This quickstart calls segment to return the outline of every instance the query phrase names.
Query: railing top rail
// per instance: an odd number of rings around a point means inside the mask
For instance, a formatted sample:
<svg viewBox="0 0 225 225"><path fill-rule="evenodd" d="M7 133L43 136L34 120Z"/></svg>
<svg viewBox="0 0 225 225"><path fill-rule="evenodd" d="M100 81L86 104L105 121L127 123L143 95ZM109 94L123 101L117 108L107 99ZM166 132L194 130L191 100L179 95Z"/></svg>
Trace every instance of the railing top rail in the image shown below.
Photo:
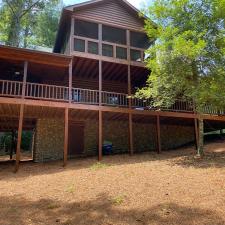
<svg viewBox="0 0 225 225"><path fill-rule="evenodd" d="M124 93L113 92L103 91L101 92L103 93L110 94L121 95L128 96L128 94Z"/></svg>
<svg viewBox="0 0 225 225"><path fill-rule="evenodd" d="M26 82L26 84L34 85L45 86L54 87L58 88L62 88L69 89L69 87L56 85L44 84L38 83Z"/></svg>
<svg viewBox="0 0 225 225"><path fill-rule="evenodd" d="M0 79L0 82L4 82L17 83L23 84L23 82L22 81L18 81L6 80Z"/></svg>

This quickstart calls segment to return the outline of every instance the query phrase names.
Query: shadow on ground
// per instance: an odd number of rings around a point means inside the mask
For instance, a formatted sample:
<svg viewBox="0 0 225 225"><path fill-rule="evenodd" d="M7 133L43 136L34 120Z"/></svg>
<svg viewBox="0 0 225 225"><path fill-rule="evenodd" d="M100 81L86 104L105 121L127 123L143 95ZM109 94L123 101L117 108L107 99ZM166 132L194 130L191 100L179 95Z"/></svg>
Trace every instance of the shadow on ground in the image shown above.
<svg viewBox="0 0 225 225"><path fill-rule="evenodd" d="M186 207L172 203L156 205L149 208L141 209L133 208L135 209L126 209L125 204L119 205L115 205L106 194L103 194L97 198L90 201L86 201L74 203L69 203L59 202L47 199L43 199L38 201L29 201L18 197L12 198L2 197L0 200L0 224L9 225L17 224L20 225L52 225L56 224L63 225L121 225L157 225L179 225L194 225L198 224L205 225L223 225L225 222L214 210L206 210L198 208Z"/></svg>
<svg viewBox="0 0 225 225"><path fill-rule="evenodd" d="M218 141L212 144L206 145L206 153L204 158L200 159L196 157L196 151L194 147L186 147L186 148L167 151L162 152L160 155L155 152L149 152L136 154L131 157L127 154L108 156L104 156L101 163L112 166L125 165L143 163L150 163L163 160L168 161L169 165L174 166L174 165L183 167L206 168L225 168L225 141ZM63 168L62 161L51 162L45 163L21 162L20 165L20 171L16 174L12 175L14 168L15 162L8 162L0 163L0 180L8 180L16 178L19 179L32 175L33 176L45 174L51 174L60 173L65 171L85 169L86 168L90 168L98 162L96 156L91 158L86 158L69 160L67 168Z"/></svg>
<svg viewBox="0 0 225 225"><path fill-rule="evenodd" d="M63 167L63 161L48 162L44 163L25 162L21 162L19 172L16 174L12 175L15 166L15 162L0 162L0 180L8 180L15 177L18 179L26 177L31 175L33 176L45 174L53 174L63 172L66 170L78 170L82 169L91 168L94 164L98 163L97 157L91 157L87 158L74 159L69 160L66 168ZM161 160L168 160L184 156L195 155L194 147L189 148L166 151L162 152L162 154L158 154L155 152L136 153L133 157L128 154L125 154L108 156L104 156L101 163L112 166L124 165L144 163L149 161L149 163Z"/></svg>

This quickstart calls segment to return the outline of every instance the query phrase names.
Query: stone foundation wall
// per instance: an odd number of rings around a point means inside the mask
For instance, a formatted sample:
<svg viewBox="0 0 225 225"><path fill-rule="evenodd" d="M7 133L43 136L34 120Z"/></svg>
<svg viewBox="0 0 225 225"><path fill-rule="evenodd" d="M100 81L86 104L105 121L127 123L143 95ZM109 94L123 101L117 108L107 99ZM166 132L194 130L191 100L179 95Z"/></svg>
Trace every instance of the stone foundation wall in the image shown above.
<svg viewBox="0 0 225 225"><path fill-rule="evenodd" d="M34 154L34 162L40 162L62 159L63 158L64 136L64 121L47 119L39 119L37 122L35 137ZM103 140L110 141L113 143L113 153L126 153L129 149L129 130L128 121L103 121ZM191 126L165 125L161 124L161 137L162 149L166 150L180 147L195 140L194 128ZM157 147L157 138L156 124L137 123L133 123L134 145L134 152L152 151L156 151ZM98 154L98 120L86 120L84 130L84 156L92 156Z"/></svg>
<svg viewBox="0 0 225 225"><path fill-rule="evenodd" d="M64 122L63 120L43 119L38 119L36 125L35 135L34 150L34 162L42 162L56 160L61 159L63 158L64 138Z"/></svg>

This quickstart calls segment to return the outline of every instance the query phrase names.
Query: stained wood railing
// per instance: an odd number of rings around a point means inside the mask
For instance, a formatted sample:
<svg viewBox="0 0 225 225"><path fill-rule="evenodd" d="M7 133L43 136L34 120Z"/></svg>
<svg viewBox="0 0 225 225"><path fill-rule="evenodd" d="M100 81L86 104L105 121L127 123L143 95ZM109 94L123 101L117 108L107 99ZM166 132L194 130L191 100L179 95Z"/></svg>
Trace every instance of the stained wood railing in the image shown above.
<svg viewBox="0 0 225 225"><path fill-rule="evenodd" d="M68 101L69 97L69 87L51 85L32 83L26 83L26 88L25 97L29 98L42 99L51 100Z"/></svg>
<svg viewBox="0 0 225 225"><path fill-rule="evenodd" d="M126 94L113 92L109 92L103 91L102 94L102 104L105 105L113 106L128 107L128 95Z"/></svg>
<svg viewBox="0 0 225 225"><path fill-rule="evenodd" d="M99 91L87 89L73 88L72 91L72 101L73 103L90 104L96 105L99 104Z"/></svg>
<svg viewBox="0 0 225 225"><path fill-rule="evenodd" d="M25 98L34 99L56 101L62 101L69 102L69 87L52 85L33 83L26 82ZM133 109L144 110L157 110L179 112L185 112L194 113L194 107L192 101L177 100L174 104L169 107L163 107L157 108L152 106L150 99L142 100L144 99L131 98L131 105ZM97 90L84 89L76 88L72 88L71 99L74 104L78 103L83 104L99 105L99 91ZM125 107L129 107L129 99L127 94L122 93L110 92L102 91L101 96L102 101L102 105L107 106ZM19 81L0 80L0 96L7 97L11 97L22 98L22 91L23 83ZM225 110L220 110L216 109L209 105L206 105L202 110L205 114L225 115Z"/></svg>
<svg viewBox="0 0 225 225"><path fill-rule="evenodd" d="M12 81L4 80L0 80L0 95L3 96L9 97L12 96L22 96L22 87L23 83L18 81Z"/></svg>

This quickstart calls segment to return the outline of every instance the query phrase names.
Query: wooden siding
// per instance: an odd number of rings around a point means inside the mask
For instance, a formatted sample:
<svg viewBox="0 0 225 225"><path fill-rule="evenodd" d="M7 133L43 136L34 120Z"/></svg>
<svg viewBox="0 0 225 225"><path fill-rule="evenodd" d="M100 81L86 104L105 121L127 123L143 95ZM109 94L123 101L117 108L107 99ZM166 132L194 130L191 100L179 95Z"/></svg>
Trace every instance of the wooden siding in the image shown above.
<svg viewBox="0 0 225 225"><path fill-rule="evenodd" d="M87 20L95 21L99 23L107 24L113 26L127 28L125 29L137 30L139 31L143 29L143 23L137 18L131 14L129 13L130 12L118 3L116 1L112 0L107 2L103 4L99 4L89 8L80 10L74 12L74 17L77 18Z"/></svg>
<svg viewBox="0 0 225 225"><path fill-rule="evenodd" d="M98 90L99 88L99 84L97 79L85 79L77 78L73 77L73 87L76 88L89 89L94 90ZM113 81L103 81L103 91L117 92L120 93L126 93L128 92L127 88L127 84L125 83ZM67 79L63 82L59 81L47 80L43 80L43 83L48 84L59 85L68 86L69 80Z"/></svg>

